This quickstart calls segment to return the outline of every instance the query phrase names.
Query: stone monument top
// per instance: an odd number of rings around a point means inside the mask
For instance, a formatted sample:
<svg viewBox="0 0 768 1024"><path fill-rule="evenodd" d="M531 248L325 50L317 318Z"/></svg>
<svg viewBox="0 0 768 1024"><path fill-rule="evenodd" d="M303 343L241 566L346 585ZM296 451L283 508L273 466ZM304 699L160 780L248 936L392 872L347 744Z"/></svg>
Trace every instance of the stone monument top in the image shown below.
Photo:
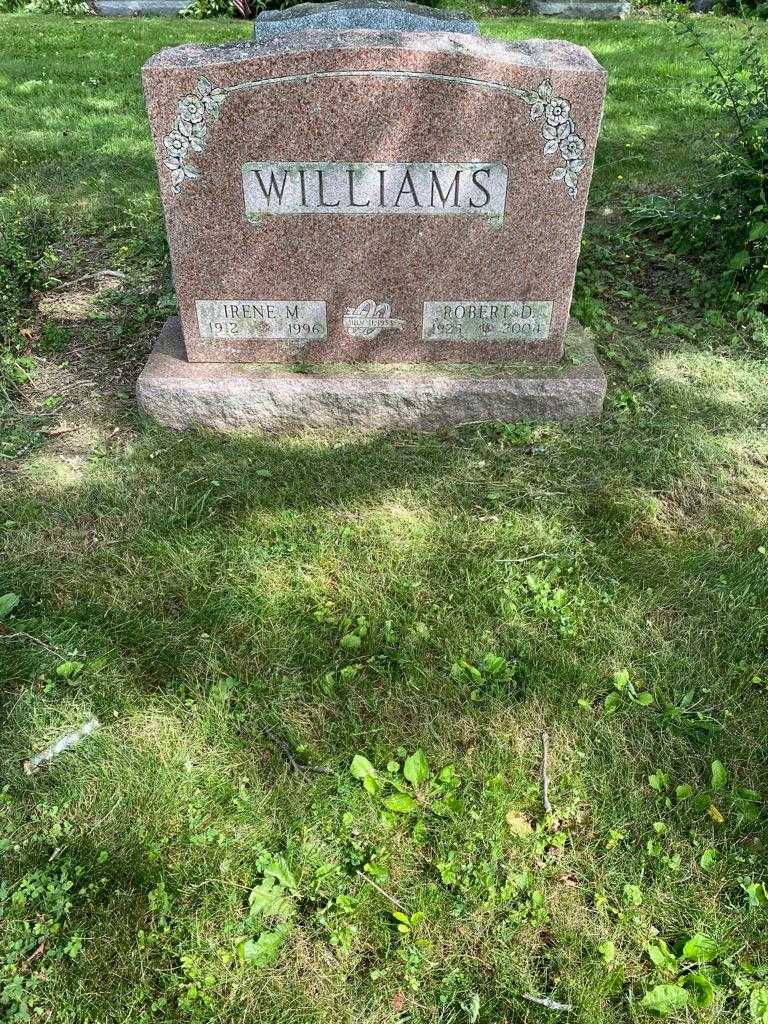
<svg viewBox="0 0 768 1024"><path fill-rule="evenodd" d="M383 32L442 32L478 35L477 24L461 11L438 9L404 0L331 0L331 2L303 3L281 10L263 11L254 21L254 38L260 42L287 34L306 30L337 32L347 30L371 30Z"/></svg>
<svg viewBox="0 0 768 1024"><path fill-rule="evenodd" d="M603 104L605 72L588 51L565 41L534 39L512 43L480 37L469 19L392 0L345 0L296 7L258 19L254 41L208 46L189 44L159 52L142 69L156 153L179 316L168 324L138 385L141 407L171 426L205 425L223 429L304 430L339 425L371 430L393 426L434 427L469 420L536 418L570 419L599 412L606 381L581 333L569 323L571 297Z"/></svg>

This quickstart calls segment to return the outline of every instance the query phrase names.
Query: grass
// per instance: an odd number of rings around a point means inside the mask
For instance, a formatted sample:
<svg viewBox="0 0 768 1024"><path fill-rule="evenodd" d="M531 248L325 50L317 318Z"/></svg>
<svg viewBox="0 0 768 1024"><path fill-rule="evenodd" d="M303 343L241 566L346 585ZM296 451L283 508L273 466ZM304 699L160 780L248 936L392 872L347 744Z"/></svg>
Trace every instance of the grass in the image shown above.
<svg viewBox="0 0 768 1024"><path fill-rule="evenodd" d="M139 78L140 65L157 49L193 39L209 43L249 36L250 27L238 22L116 21L0 16L4 42L0 72L0 122L4 127L5 146L0 173L3 186L25 187L51 194L53 183L56 202L94 219L100 228L117 220L123 231L131 229L131 216L157 215L155 172ZM686 48L665 21L637 19L626 23L561 22L544 17L485 20L482 30L508 40L533 36L562 37L589 47L608 72L610 81L595 182L599 194L616 183L617 170L624 178L619 190L645 186L648 181L673 183L697 169L706 151L706 105L700 89L706 73L700 59ZM707 33L717 47L730 46L743 30L738 19L710 19ZM768 39L768 31L761 24L754 30Z"/></svg>
<svg viewBox="0 0 768 1024"><path fill-rule="evenodd" d="M0 736L5 778L0 821L0 1004L6 1019L76 1024L182 1022L511 1024L560 1018L525 995L573 1005L569 1020L595 1024L650 1020L648 1004L685 993L680 1019L763 1021L768 985L765 939L766 645L768 638L766 540L768 371L754 343L689 298L697 270L641 238L609 211L626 193L668 188L695 175L706 147L701 67L659 20L618 25L494 19L484 26L502 36L565 35L590 46L612 75L576 309L594 327L611 382L605 417L597 424L471 426L441 434L256 440L170 434L136 417L124 368L138 365L171 300L152 158L138 82L138 65L163 44L228 39L247 30L231 23L120 22L4 17L0 102L6 225L30 207L52 225L39 272L53 282L107 265L131 276L123 291L50 287L19 320L32 379L13 392L0 441L0 591L19 595L0 632L4 716ZM19 761L96 713L104 728L34 778L23 776ZM541 805L542 731L549 731L550 814ZM708 19L712 40L729 43L736 21ZM288 753L331 774L293 771Z"/></svg>

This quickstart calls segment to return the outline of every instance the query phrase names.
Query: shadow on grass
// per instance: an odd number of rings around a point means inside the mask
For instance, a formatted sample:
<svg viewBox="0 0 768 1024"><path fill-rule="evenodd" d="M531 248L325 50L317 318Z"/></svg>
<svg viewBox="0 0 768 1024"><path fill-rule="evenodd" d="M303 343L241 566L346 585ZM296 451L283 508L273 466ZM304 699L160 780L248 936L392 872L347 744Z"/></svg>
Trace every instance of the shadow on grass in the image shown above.
<svg viewBox="0 0 768 1024"><path fill-rule="evenodd" d="M595 1022L629 1020L619 1002L590 981L592 890L620 894L627 879L642 878L661 935L690 931L686 906L717 921L722 907L702 909L702 879L675 877L676 902L642 858L645 829L655 812L648 799L646 775L661 769L673 779L705 788L710 757L722 757L739 783L763 790L768 783L760 744L768 724L763 693L749 682L765 659L768 589L760 540L765 520L752 442L765 387L759 374L750 390L734 366L691 354L713 372L687 377L648 366L654 394L640 415L609 411L599 425L465 428L435 436L268 440L176 435L145 424L127 450L97 450L76 476L55 477L49 456L30 461L1 517L8 526L3 586L20 592L19 625L85 664L72 680L55 678L56 660L30 646L0 646L8 711L0 742L8 765L92 710L108 727L33 781L8 771L11 791L37 831L17 861L66 885L70 863L85 871L91 887L69 914L68 927L90 937L85 955L67 970L67 992L85 986L79 1006L182 995L193 958L212 965L240 939L262 848L280 851L309 878L321 860L342 865L343 892L353 892L361 941L350 958L327 956L328 937L309 903L277 965L257 976L277 1019L361 1021L371 967L394 959L387 904L357 876L356 867L392 845L391 886L413 908L430 908L430 935L441 961L424 984L434 987L461 965L456 991L480 987L497 1020L565 969ZM505 804L493 803L490 779L504 778L503 801L539 814L540 732L553 736L552 777L559 809L585 802L589 812L572 825L576 849L538 868L554 912L546 926L522 932L485 907L481 935L459 896L442 885L406 825L384 834L375 804L346 771L352 754L362 751L381 769L400 747L424 747L433 766L456 762L472 814L430 823L430 856L436 862L454 851L481 862L503 838ZM686 688L721 728L713 735L661 725L660 710ZM612 673L623 667L657 699L652 709L623 708L612 718L602 712ZM333 768L336 777L299 777L261 730L266 721L311 763ZM510 677L472 679L451 670L454 660L480 665L488 652L506 657ZM223 976L228 1008L253 1005L253 976L229 967ZM610 827L630 838L615 854L604 849ZM305 986L321 974L334 1010ZM754 831L728 821L737 842L751 843ZM390 1002L401 981L396 971L381 997ZM743 934L760 927L739 915ZM109 991L95 982L109 971ZM69 831L54 833L59 814ZM748 400L734 400L734 381Z"/></svg>
<svg viewBox="0 0 768 1024"><path fill-rule="evenodd" d="M140 66L161 47L190 41L215 42L246 37L251 28L233 21L213 23L164 20L124 20L120 26L94 19L5 18L9 53L0 69L5 99L0 98L0 124L5 123L9 146L4 185L29 184L56 202L88 214L94 224L111 224L117 208L129 211L139 194L145 203L155 195L155 173L140 81ZM660 21L613 25L520 18L489 22L486 30L507 39L536 35L559 36L590 47L607 69L609 77L605 122L597 154L597 180L611 192L663 178L676 182L697 174L704 152L709 108L701 90L707 74L701 60L684 48L670 26ZM711 24L713 44L726 46L732 23L719 19ZM623 184L616 185L615 172L621 171Z"/></svg>
<svg viewBox="0 0 768 1024"><path fill-rule="evenodd" d="M308 705L328 720L312 732L346 755L366 736L382 735L391 746L402 729L417 738L432 714L444 729L446 708L455 707L460 741L471 687L459 686L449 671L454 660L478 661L491 650L520 666L509 696L513 703L534 697L554 709L580 691L591 701L616 667L628 662L669 695L687 687L692 669L706 682L743 680L764 658L766 624L759 610L768 596L759 541L763 521L749 438L765 410L758 400L743 402L660 377L654 407L641 416L568 427L466 429L431 437L400 435L328 442L255 440L172 434L147 426L125 457L97 451L78 479L53 480L45 459L28 467L5 514L14 521L7 535L6 582L24 597L20 610L25 629L110 666L104 679L86 675L83 684L98 711L120 710L143 694L201 692L224 673L237 677L239 692L252 698L253 721ZM8 680L21 682L42 665L38 651L4 647ZM563 608L549 606L558 587L565 592Z"/></svg>

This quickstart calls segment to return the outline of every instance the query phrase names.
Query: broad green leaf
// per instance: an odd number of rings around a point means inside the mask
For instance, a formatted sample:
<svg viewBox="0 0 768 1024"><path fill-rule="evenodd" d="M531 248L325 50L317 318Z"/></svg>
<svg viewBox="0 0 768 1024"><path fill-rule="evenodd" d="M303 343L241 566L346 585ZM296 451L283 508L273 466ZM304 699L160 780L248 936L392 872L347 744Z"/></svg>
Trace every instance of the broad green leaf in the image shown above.
<svg viewBox="0 0 768 1024"><path fill-rule="evenodd" d="M289 932L286 928L281 928L274 931L266 931L261 933L256 940L246 940L238 945L238 954L241 962L256 966L266 966L274 962Z"/></svg>
<svg viewBox="0 0 768 1024"><path fill-rule="evenodd" d="M510 808L505 815L505 820L509 827L513 835L523 838L529 836L533 833L533 829L529 821L523 816L515 811L514 809Z"/></svg>
<svg viewBox="0 0 768 1024"><path fill-rule="evenodd" d="M636 906L640 906L643 901L642 893L639 886L628 883L624 885L623 889L625 901L630 904Z"/></svg>
<svg viewBox="0 0 768 1024"><path fill-rule="evenodd" d="M252 889L249 898L250 912L252 916L269 916L284 917L289 915L292 909L291 902L283 887L275 883L275 878L266 878L257 886Z"/></svg>
<svg viewBox="0 0 768 1024"><path fill-rule="evenodd" d="M610 715L616 712L619 708L621 703L619 694L615 692L611 692L606 697L603 704L606 715Z"/></svg>
<svg viewBox="0 0 768 1024"><path fill-rule="evenodd" d="M420 787L429 779L429 764L423 751L419 749L407 758L404 763L403 772L404 777L415 787Z"/></svg>
<svg viewBox="0 0 768 1024"><path fill-rule="evenodd" d="M749 1006L751 1020L756 1024L768 1024L768 987L761 986L752 990Z"/></svg>
<svg viewBox="0 0 768 1024"><path fill-rule="evenodd" d="M718 854L716 850L712 848L707 848L702 854L699 861L702 870L707 871L711 871L718 859Z"/></svg>
<svg viewBox="0 0 768 1024"><path fill-rule="evenodd" d="M407 914L396 910L391 912L392 916L395 920L407 925L410 924L410 919Z"/></svg>
<svg viewBox="0 0 768 1024"><path fill-rule="evenodd" d="M233 677L229 676L225 678L218 680L211 686L209 693L211 700L218 702L222 702L226 701L237 686L237 682Z"/></svg>
<svg viewBox="0 0 768 1024"><path fill-rule="evenodd" d="M707 809L707 815L717 824L723 824L725 820L723 814L716 805L710 803Z"/></svg>
<svg viewBox="0 0 768 1024"><path fill-rule="evenodd" d="M683 946L681 957L686 960L702 963L712 962L720 956L724 951L716 941L710 937L701 933L697 933L687 940Z"/></svg>
<svg viewBox="0 0 768 1024"><path fill-rule="evenodd" d="M648 782L651 788L660 793L665 792L668 788L670 783L669 776L661 770L648 776Z"/></svg>
<svg viewBox="0 0 768 1024"><path fill-rule="evenodd" d="M729 263L729 268L733 270L738 270L743 268L749 264L750 258L749 252L745 250L741 250L736 255L732 257Z"/></svg>
<svg viewBox="0 0 768 1024"><path fill-rule="evenodd" d="M263 870L265 876L273 877L284 887L295 891L299 888L296 879L284 858L278 855L273 858L270 863L265 866Z"/></svg>
<svg viewBox="0 0 768 1024"><path fill-rule="evenodd" d="M749 241L756 241L768 236L768 222L764 221L754 223L749 236Z"/></svg>
<svg viewBox="0 0 768 1024"><path fill-rule="evenodd" d="M644 707L650 706L654 701L653 695L646 691L640 691L634 699L637 704Z"/></svg>
<svg viewBox="0 0 768 1024"><path fill-rule="evenodd" d="M757 791L740 787L733 790L733 809L746 821L755 821L760 815L761 796Z"/></svg>
<svg viewBox="0 0 768 1024"><path fill-rule="evenodd" d="M450 795L445 797L442 803L447 810L455 814L460 814L463 810L464 806L462 801L458 796ZM437 802L432 805L433 809L437 807L439 802Z"/></svg>
<svg viewBox="0 0 768 1024"><path fill-rule="evenodd" d="M714 994L714 988L710 979L704 974L700 972L696 972L687 975L683 981L684 987L688 990L692 1000L697 1007L702 1008L706 1008L712 1003Z"/></svg>
<svg viewBox="0 0 768 1024"><path fill-rule="evenodd" d="M0 619L4 618L19 604L20 598L14 593L8 593L0 596Z"/></svg>
<svg viewBox="0 0 768 1024"><path fill-rule="evenodd" d="M768 906L768 888L765 883L749 882L746 882L741 885L747 896L748 906L752 909Z"/></svg>
<svg viewBox="0 0 768 1024"><path fill-rule="evenodd" d="M74 679L81 671L84 666L82 662L74 661L64 661L56 667L56 675L65 679Z"/></svg>
<svg viewBox="0 0 768 1024"><path fill-rule="evenodd" d="M676 787L675 792L676 800L679 802L692 796L693 794L693 790L691 786L687 784L681 784Z"/></svg>
<svg viewBox="0 0 768 1024"><path fill-rule="evenodd" d="M711 788L715 791L719 791L724 789L728 780L728 773L725 767L721 761L716 760L711 763Z"/></svg>
<svg viewBox="0 0 768 1024"><path fill-rule="evenodd" d="M437 776L437 782L442 786L447 786L453 788L458 788L461 784L461 780L457 773L454 764L449 764L440 770ZM504 783L503 776L498 775L489 781L488 788L504 788Z"/></svg>
<svg viewBox="0 0 768 1024"><path fill-rule="evenodd" d="M616 954L616 949L614 944L611 940L607 940L597 946L597 950L605 964L609 964L614 961Z"/></svg>
<svg viewBox="0 0 768 1024"><path fill-rule="evenodd" d="M368 777L376 778L376 771L373 765L362 755L356 754L352 759L350 766L350 771L353 777L361 781Z"/></svg>
<svg viewBox="0 0 768 1024"><path fill-rule="evenodd" d="M685 989L673 984L662 984L655 987L646 993L640 1004L651 1013L657 1016L665 1016L688 1005L688 995Z"/></svg>
<svg viewBox="0 0 768 1024"><path fill-rule="evenodd" d="M670 950L667 944L664 940L658 940L647 944L646 950L651 960L658 969L675 973L678 969L678 960Z"/></svg>
<svg viewBox="0 0 768 1024"><path fill-rule="evenodd" d="M384 800L384 806L390 811L400 814L410 814L418 809L418 804L414 798L408 794L400 793L393 793Z"/></svg>
<svg viewBox="0 0 768 1024"><path fill-rule="evenodd" d="M363 787L370 795L374 796L378 794L382 788L377 779L372 776L367 776L363 781Z"/></svg>
<svg viewBox="0 0 768 1024"><path fill-rule="evenodd" d="M629 670L624 669L614 672L612 679L613 684L617 691L622 691L626 689L630 682Z"/></svg>

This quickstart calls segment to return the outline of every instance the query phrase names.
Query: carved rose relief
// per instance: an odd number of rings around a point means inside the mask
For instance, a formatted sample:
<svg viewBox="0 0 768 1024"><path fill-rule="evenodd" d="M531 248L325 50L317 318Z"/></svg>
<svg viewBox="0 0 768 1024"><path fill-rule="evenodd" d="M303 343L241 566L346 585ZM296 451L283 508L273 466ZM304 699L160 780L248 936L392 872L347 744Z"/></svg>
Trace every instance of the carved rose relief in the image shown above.
<svg viewBox="0 0 768 1024"><path fill-rule="evenodd" d="M544 142L543 153L547 156L558 153L564 162L564 166L556 167L551 176L552 182L562 180L570 197L575 198L577 193L578 175L587 162L582 158L586 145L584 139L577 134L574 122L571 117L571 106L568 100L555 96L551 82L546 80L541 83L536 91L514 90L530 107L530 116L532 120L541 121Z"/></svg>
<svg viewBox="0 0 768 1024"><path fill-rule="evenodd" d="M228 88L215 88L205 76L197 80L194 93L183 97L178 104L178 113L163 144L167 152L164 163L169 170L172 191L178 195L185 180L199 178L199 172L190 159L191 153L203 153L210 120L217 120L226 97L231 92L258 88L274 80L247 82ZM545 80L534 90L509 88L504 90L523 100L530 108L530 119L540 122L544 142L543 153L546 157L557 154L564 163L552 172L551 181L562 181L570 198L576 199L579 173L585 166L585 140L577 134L569 101L555 95L551 81ZM450 76L435 76L451 81Z"/></svg>

